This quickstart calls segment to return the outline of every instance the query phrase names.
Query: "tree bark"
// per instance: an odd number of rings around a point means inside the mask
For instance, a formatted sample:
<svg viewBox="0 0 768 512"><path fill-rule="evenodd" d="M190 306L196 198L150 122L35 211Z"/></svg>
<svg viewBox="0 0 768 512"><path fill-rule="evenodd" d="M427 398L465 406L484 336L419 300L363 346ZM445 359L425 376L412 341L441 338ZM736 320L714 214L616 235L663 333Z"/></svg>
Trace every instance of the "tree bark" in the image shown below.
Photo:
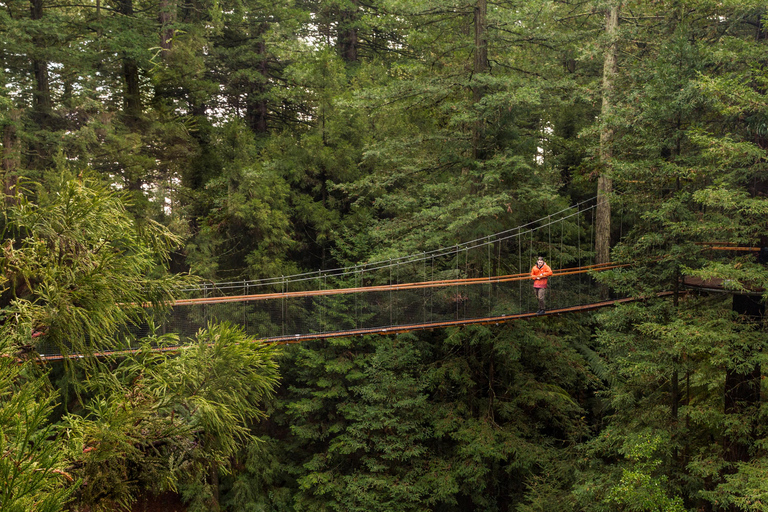
<svg viewBox="0 0 768 512"><path fill-rule="evenodd" d="M486 72L488 68L487 35L487 0L477 0L474 11L475 50L474 53L473 76ZM483 154L481 148L483 133L485 128L482 120L478 118L473 125L472 138L472 151L474 159L483 159ZM475 104L479 103L485 95L485 87L476 84L473 88L473 99Z"/></svg>
<svg viewBox="0 0 768 512"><path fill-rule="evenodd" d="M38 121L43 123L41 127L45 127L45 121L51 109L50 87L47 61L36 54L32 61L36 84L36 88L34 96L34 104L35 110L40 118ZM30 9L31 19L35 22L43 19L43 0L30 0ZM46 47L46 43L43 36L38 35L33 38L36 49L43 51Z"/></svg>
<svg viewBox="0 0 768 512"><path fill-rule="evenodd" d="M34 48L31 58L32 69L34 74L35 84L32 109L29 115L36 128L33 132L33 139L27 147L29 156L23 164L18 164L35 169L42 169L50 165L52 155L54 151L52 140L44 135L44 133L55 129L50 86L48 54L49 50L48 36L39 29L32 37L32 41ZM44 14L44 0L30 0L30 16L33 23L42 21Z"/></svg>
<svg viewBox="0 0 768 512"><path fill-rule="evenodd" d="M246 107L246 119L249 126L254 133L259 134L266 134L268 130L268 114L269 108L266 96L268 90L269 74L269 65L266 44L263 36L266 32L268 27L266 23L262 23L256 30L259 41L257 45L258 60L256 66L263 80L252 85L250 89Z"/></svg>
<svg viewBox="0 0 768 512"><path fill-rule="evenodd" d="M173 25L176 20L176 4L175 0L160 0L158 21L160 25L160 42L161 54L165 59L172 49L172 40L174 33Z"/></svg>
<svg viewBox="0 0 768 512"><path fill-rule="evenodd" d="M10 205L15 202L14 195L14 188L18 181L17 171L20 163L20 158L19 143L16 132L16 124L20 118L20 111L14 108L10 113L8 122L3 128L2 164L4 201L6 205Z"/></svg>
<svg viewBox="0 0 768 512"><path fill-rule="evenodd" d="M123 76L125 85L124 94L124 112L126 119L126 124L130 127L134 129L140 118L142 110L140 94L140 87L139 68L135 59L128 57L124 57L123 62Z"/></svg>
<svg viewBox="0 0 768 512"><path fill-rule="evenodd" d="M340 55L345 62L352 63L358 61L358 29L356 26L358 19L357 6L358 8L358 0L353 0L354 9L341 9L337 35L337 44Z"/></svg>
<svg viewBox="0 0 768 512"><path fill-rule="evenodd" d="M611 172L613 155L611 145L614 135L614 131L610 124L610 115L613 107L614 83L617 72L617 50L618 46L616 36L619 24L619 15L622 3L618 0L613 2L606 12L606 19L605 32L610 41L604 59L602 94L600 146L600 160L601 168L598 180L597 201L595 225L596 247L596 263L605 263L610 261L611 214L610 195L612 191L612 183Z"/></svg>
<svg viewBox="0 0 768 512"><path fill-rule="evenodd" d="M128 126L132 129L136 129L142 110L140 92L140 86L139 67L137 62L134 58L124 55L123 58L123 75L125 88L123 96L125 121ZM134 13L132 0L120 0L118 9L121 14L127 17L133 17Z"/></svg>
<svg viewBox="0 0 768 512"><path fill-rule="evenodd" d="M480 73L485 72L488 67L487 34L487 0L478 0L474 9L475 46L474 73Z"/></svg>

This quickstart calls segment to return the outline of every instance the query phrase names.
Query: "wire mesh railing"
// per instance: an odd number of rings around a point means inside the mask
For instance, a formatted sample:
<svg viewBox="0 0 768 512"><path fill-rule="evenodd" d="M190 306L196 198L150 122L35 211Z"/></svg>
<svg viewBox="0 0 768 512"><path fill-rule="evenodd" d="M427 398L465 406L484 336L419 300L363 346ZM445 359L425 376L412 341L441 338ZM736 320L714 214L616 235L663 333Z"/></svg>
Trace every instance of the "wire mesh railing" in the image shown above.
<svg viewBox="0 0 768 512"><path fill-rule="evenodd" d="M211 299L178 303L162 322L166 330L185 336L190 336L210 322L227 321L241 325L251 337L266 340L292 336L372 329L382 329L406 325L420 325L439 324L452 321L478 319L536 311L539 307L528 275L512 275L492 278L444 280L361 287L313 292L288 290L283 293L234 297L230 300ZM550 277L546 301L547 309L554 310L593 303L601 300L601 290L589 273L611 266L560 272Z"/></svg>

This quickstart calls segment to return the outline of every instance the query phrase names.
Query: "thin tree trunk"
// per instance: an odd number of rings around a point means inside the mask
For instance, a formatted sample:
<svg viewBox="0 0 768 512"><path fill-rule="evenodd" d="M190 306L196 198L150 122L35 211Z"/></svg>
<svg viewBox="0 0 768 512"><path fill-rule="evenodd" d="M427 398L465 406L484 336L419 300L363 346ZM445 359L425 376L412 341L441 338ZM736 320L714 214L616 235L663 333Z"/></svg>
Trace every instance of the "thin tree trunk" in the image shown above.
<svg viewBox="0 0 768 512"><path fill-rule="evenodd" d="M597 204L595 224L596 248L596 263L607 263L610 259L611 213L610 196L612 189L612 179L610 175L613 155L611 145L614 135L614 131L610 124L610 116L613 105L615 78L617 74L617 43L616 36L619 24L619 15L621 7L621 1L615 0L606 12L606 20L605 31L611 41L605 55L603 75L600 146L600 156L601 170L598 180Z"/></svg>
<svg viewBox="0 0 768 512"><path fill-rule="evenodd" d="M135 59L128 57L124 57L123 62L123 76L125 85L124 94L124 112L126 119L126 124L132 128L135 128L141 116L142 108L140 94L140 89L139 68Z"/></svg>
<svg viewBox="0 0 768 512"><path fill-rule="evenodd" d="M51 108L50 86L49 82L48 65L47 61L36 54L32 61L36 82L36 89L34 97L34 101L35 109L42 117L46 117ZM34 21L40 21L43 17L43 0L30 0L30 7L31 19ZM33 38L36 49L41 50L45 50L46 44L43 36L37 35Z"/></svg>
<svg viewBox="0 0 768 512"><path fill-rule="evenodd" d="M217 512L221 510L220 503L220 486L218 470L218 463L213 463L210 471L210 475L212 495L212 500L209 505L209 509L213 512Z"/></svg>
<svg viewBox="0 0 768 512"><path fill-rule="evenodd" d="M174 33L173 25L176 20L176 0L160 0L158 21L160 25L160 47L162 50L162 55L165 59L172 49L172 40Z"/></svg>
<svg viewBox="0 0 768 512"><path fill-rule="evenodd" d="M3 176L3 187L5 204L9 205L14 203L14 188L18 181L17 171L19 166L20 160L19 142L16 132L16 124L20 118L20 111L16 109L10 110L9 121L3 128L2 166Z"/></svg>
<svg viewBox="0 0 768 512"><path fill-rule="evenodd" d="M474 73L480 73L485 72L488 67L487 36L487 0L478 0L474 9L475 44Z"/></svg>
<svg viewBox="0 0 768 512"><path fill-rule="evenodd" d="M358 28L355 26L359 18L357 11L358 4L357 0L351 1L355 9L343 9L340 14L339 26L337 36L337 44L340 55L345 62L352 63L358 61Z"/></svg>
<svg viewBox="0 0 768 512"><path fill-rule="evenodd" d="M122 60L122 69L124 82L123 101L123 122L128 129L135 133L141 133L142 108L140 82L140 72L137 60L123 53ZM144 176L141 170L126 168L123 175L127 190L135 193L137 197L143 194ZM133 0L119 0L118 11L127 18L133 18L134 14Z"/></svg>
<svg viewBox="0 0 768 512"><path fill-rule="evenodd" d="M477 0L474 11L475 48L474 57L473 74L476 75L486 72L488 68L487 35L487 0ZM482 159L483 155L480 147L483 136L484 128L483 120L479 119L473 124L472 143L473 159ZM476 105L485 97L485 88L476 84L473 88L473 98Z"/></svg>
<svg viewBox="0 0 768 512"><path fill-rule="evenodd" d="M263 23L256 29L257 35L260 39L257 45L257 52L259 57L255 67L263 78L258 82L252 85L250 89L246 107L246 119L249 126L254 133L261 134L266 134L268 130L268 103L266 97L269 79L269 71L267 49L263 36L266 32L268 27L266 23Z"/></svg>
<svg viewBox="0 0 768 512"><path fill-rule="evenodd" d="M51 157L53 150L51 139L43 135L44 132L55 129L49 77L49 63L47 59L49 44L48 40L49 36L42 30L38 30L32 38L34 48L31 58L31 62L35 80L35 88L33 98L33 105L30 116L36 126L34 133L34 139L28 146L29 160L23 164L26 167L41 169L50 165ZM30 15L33 23L42 23L44 12L44 0L30 0Z"/></svg>
<svg viewBox="0 0 768 512"><path fill-rule="evenodd" d="M137 124L141 116L142 108L141 104L140 89L139 67L137 62L134 58L123 55L123 75L125 88L123 96L124 104L124 112L126 119L126 124L133 129L137 128ZM119 3L119 13L127 17L133 17L134 13L132 0L121 0Z"/></svg>

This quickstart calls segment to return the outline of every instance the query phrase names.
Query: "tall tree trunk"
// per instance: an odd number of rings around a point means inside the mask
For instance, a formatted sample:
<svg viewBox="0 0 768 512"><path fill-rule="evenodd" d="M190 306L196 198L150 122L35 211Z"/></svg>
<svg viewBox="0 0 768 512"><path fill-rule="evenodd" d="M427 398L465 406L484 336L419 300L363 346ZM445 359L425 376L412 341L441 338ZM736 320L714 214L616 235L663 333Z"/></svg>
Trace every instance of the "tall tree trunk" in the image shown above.
<svg viewBox="0 0 768 512"><path fill-rule="evenodd" d="M140 92L140 85L139 68L137 60L124 54L123 61L124 95L123 93L125 123L132 129L137 129L137 125L140 118L142 110ZM127 17L133 17L134 13L132 0L120 0L118 7L119 13Z"/></svg>
<svg viewBox="0 0 768 512"><path fill-rule="evenodd" d="M45 132L54 129L53 124L52 105L47 55L49 45L46 34L40 29L32 38L34 53L31 60L35 81L35 86L31 118L36 126L35 140L29 144L29 161L24 164L30 168L41 169L47 167L50 163L53 150L50 138L43 136ZM33 23L42 21L44 14L44 0L30 0L30 12Z"/></svg>
<svg viewBox="0 0 768 512"><path fill-rule="evenodd" d="M487 0L477 0L474 10L474 15L475 47L474 56L473 75L477 75L487 71L488 65L487 38ZM483 155L480 147L483 136L484 128L483 120L479 119L473 124L472 143L473 159L482 159ZM476 84L473 88L473 99L475 104L479 103L485 95L485 87Z"/></svg>
<svg viewBox="0 0 768 512"><path fill-rule="evenodd" d="M176 20L176 0L160 0L158 21L160 25L160 45L162 56L166 58L172 47L172 40L174 33L173 25Z"/></svg>
<svg viewBox="0 0 768 512"><path fill-rule="evenodd" d="M47 61L36 54L32 61L33 68L36 82L36 88L34 98L34 104L35 110L41 118L44 121L51 109L50 87ZM43 0L30 0L30 7L31 19L34 21L40 21L43 17ZM43 51L47 46L43 36L37 35L33 38L35 49Z"/></svg>
<svg viewBox="0 0 768 512"><path fill-rule="evenodd" d="M339 53L343 60L349 63L358 62L358 29L356 25L359 19L357 10L358 4L358 0L353 0L354 9L342 9L340 13L337 36L337 45Z"/></svg>
<svg viewBox="0 0 768 512"><path fill-rule="evenodd" d="M488 67L487 34L487 0L477 0L474 10L475 43L474 62L474 73L480 73L485 72Z"/></svg>
<svg viewBox="0 0 768 512"><path fill-rule="evenodd" d="M609 118L613 107L614 83L617 72L617 35L621 5L621 0L614 0L606 13L606 19L605 32L610 41L604 59L602 94L600 146L600 155L601 171L598 179L597 202L595 225L596 247L596 263L605 263L610 261L611 212L611 207L609 198L612 191L612 179L610 175L612 164L612 152L611 145L614 134Z"/></svg>
<svg viewBox="0 0 768 512"><path fill-rule="evenodd" d="M139 68L136 60L130 57L124 57L123 62L123 75L125 87L124 92L124 112L126 120L126 124L130 127L135 129L140 118L142 110L140 94L140 87Z"/></svg>
<svg viewBox="0 0 768 512"><path fill-rule="evenodd" d="M266 134L268 130L268 103L266 95L268 89L269 73L268 58L266 44L263 36L266 32L268 27L266 23L261 23L256 30L256 35L259 39L257 46L258 59L256 66L262 79L251 87L249 93L246 106L246 121L253 132L257 134Z"/></svg>
<svg viewBox="0 0 768 512"><path fill-rule="evenodd" d="M123 101L123 121L126 127L132 132L137 133L141 132L142 107L141 98L139 65L136 59L125 54L122 57L122 69L124 82ZM141 170L126 168L123 175L127 190L135 193L137 198L143 194L144 177ZM132 18L134 14L133 0L119 0L118 7L118 12L128 18Z"/></svg>
<svg viewBox="0 0 768 512"><path fill-rule="evenodd" d="M2 164L4 200L6 205L11 205L14 201L14 188L18 181L17 171L20 163L20 158L19 143L16 132L16 124L20 119L20 111L14 108L10 113L7 124L3 128Z"/></svg>

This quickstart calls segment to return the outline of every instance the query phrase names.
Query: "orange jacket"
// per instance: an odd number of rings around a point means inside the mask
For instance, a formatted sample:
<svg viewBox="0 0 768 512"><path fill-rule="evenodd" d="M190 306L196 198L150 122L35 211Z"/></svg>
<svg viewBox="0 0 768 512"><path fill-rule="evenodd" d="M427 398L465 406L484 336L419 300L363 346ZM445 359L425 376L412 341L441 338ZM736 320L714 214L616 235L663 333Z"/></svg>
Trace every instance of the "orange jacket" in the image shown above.
<svg viewBox="0 0 768 512"><path fill-rule="evenodd" d="M531 277L534 281L534 288L547 288L547 277L554 275L551 269L545 262L541 268L536 265L535 264L531 270Z"/></svg>

